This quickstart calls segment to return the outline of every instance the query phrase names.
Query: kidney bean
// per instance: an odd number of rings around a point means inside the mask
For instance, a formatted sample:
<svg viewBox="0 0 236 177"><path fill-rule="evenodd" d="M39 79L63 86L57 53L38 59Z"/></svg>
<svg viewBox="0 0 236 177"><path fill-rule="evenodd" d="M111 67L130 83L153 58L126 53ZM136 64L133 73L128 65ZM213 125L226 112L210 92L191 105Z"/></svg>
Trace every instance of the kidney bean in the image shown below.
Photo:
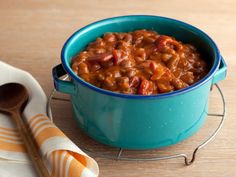
<svg viewBox="0 0 236 177"><path fill-rule="evenodd" d="M72 61L72 65L71 66L72 70L78 74L78 65L81 63L77 62L73 62L73 59Z"/></svg>
<svg viewBox="0 0 236 177"><path fill-rule="evenodd" d="M112 77L116 78L121 76L120 70L113 66L114 67L110 67L109 70L108 70L103 74L107 77Z"/></svg>
<svg viewBox="0 0 236 177"><path fill-rule="evenodd" d="M112 76L115 78L121 77L121 74L119 69L118 68L114 68L116 69L111 70Z"/></svg>
<svg viewBox="0 0 236 177"><path fill-rule="evenodd" d="M157 41L156 37L150 36L151 37L147 37L143 38L142 42L144 42L146 44L150 44L151 42L151 44L154 43L155 43L156 39Z"/></svg>
<svg viewBox="0 0 236 177"><path fill-rule="evenodd" d="M181 77L182 73L183 75L183 71L179 68L176 69L176 70L172 72L174 76L174 77L178 78Z"/></svg>
<svg viewBox="0 0 236 177"><path fill-rule="evenodd" d="M137 65L137 68L143 69L144 68L150 68L150 63L154 61L151 60L147 60L141 63L142 64Z"/></svg>
<svg viewBox="0 0 236 177"><path fill-rule="evenodd" d="M123 40L124 36L125 38L126 33L117 33L115 34L118 40Z"/></svg>
<svg viewBox="0 0 236 177"><path fill-rule="evenodd" d="M173 91L174 87L172 86L168 80L160 80L162 81L157 81L157 86L160 93L164 93L168 92Z"/></svg>
<svg viewBox="0 0 236 177"><path fill-rule="evenodd" d="M127 90L129 87L129 78L127 77L120 77L115 80L117 80L117 84L121 90Z"/></svg>
<svg viewBox="0 0 236 177"><path fill-rule="evenodd" d="M124 37L124 41L131 44L132 42L132 40L133 38L131 34L126 34Z"/></svg>
<svg viewBox="0 0 236 177"><path fill-rule="evenodd" d="M112 54L113 52L113 60L115 65L119 64L123 59L122 56L122 51L120 50L113 50Z"/></svg>
<svg viewBox="0 0 236 177"><path fill-rule="evenodd" d="M161 53L157 53L156 50L156 46L153 44L149 44L144 47L146 55L146 59L150 59L151 61L151 58L159 58L159 56L157 56Z"/></svg>
<svg viewBox="0 0 236 177"><path fill-rule="evenodd" d="M89 74L81 74L82 79L87 82L91 83L92 81L92 80Z"/></svg>
<svg viewBox="0 0 236 177"><path fill-rule="evenodd" d="M123 60L120 64L120 66L124 68L128 68L132 67L133 64L131 60Z"/></svg>
<svg viewBox="0 0 236 177"><path fill-rule="evenodd" d="M146 53L144 48L139 48L135 50L134 53L135 56L138 56L144 59L145 61L146 57Z"/></svg>
<svg viewBox="0 0 236 177"><path fill-rule="evenodd" d="M194 82L194 77L193 72L187 71L189 72L187 72L180 77L180 79L184 82L188 84L193 84Z"/></svg>
<svg viewBox="0 0 236 177"><path fill-rule="evenodd" d="M103 73L98 73L96 76L96 77L98 81L102 81L106 78L105 77Z"/></svg>
<svg viewBox="0 0 236 177"><path fill-rule="evenodd" d="M138 93L142 95L151 95L153 91L153 84L149 81L146 79L142 79L141 83L138 90Z"/></svg>
<svg viewBox="0 0 236 177"><path fill-rule="evenodd" d="M166 72L167 72L165 68L163 67L157 67L154 71L154 73L151 77L150 79L154 81L155 80L157 80L161 78L165 73Z"/></svg>
<svg viewBox="0 0 236 177"><path fill-rule="evenodd" d="M106 77L113 77L112 71L108 71L104 73Z"/></svg>
<svg viewBox="0 0 236 177"><path fill-rule="evenodd" d="M116 47L116 49L119 49L123 51L123 53L126 53L130 51L130 44L126 42L122 41L118 41Z"/></svg>
<svg viewBox="0 0 236 177"><path fill-rule="evenodd" d="M188 86L188 84L187 84L180 79L176 78L175 77L172 81L173 85L175 88L176 89L182 89Z"/></svg>
<svg viewBox="0 0 236 177"><path fill-rule="evenodd" d="M108 45L107 43L107 46L105 48L106 52L111 53L112 53L115 47L115 43L112 45Z"/></svg>
<svg viewBox="0 0 236 177"><path fill-rule="evenodd" d="M106 52L106 49L104 48L99 48L95 50L95 53L98 54L102 54Z"/></svg>
<svg viewBox="0 0 236 177"><path fill-rule="evenodd" d="M188 69L189 69L190 64L189 66L190 63L184 58L183 60L183 58L179 60L178 65L179 68L186 68L183 70Z"/></svg>
<svg viewBox="0 0 236 177"><path fill-rule="evenodd" d="M114 34L110 33L106 33L103 37L103 39L107 42L114 42L116 40L116 36Z"/></svg>
<svg viewBox="0 0 236 177"><path fill-rule="evenodd" d="M171 70L167 68L164 68L164 72L165 71L163 75L162 74L161 79L167 80L171 82L173 80L174 76Z"/></svg>
<svg viewBox="0 0 236 177"><path fill-rule="evenodd" d="M167 53L163 53L161 56L162 61L166 62L165 63L169 61L172 57L172 55Z"/></svg>
<svg viewBox="0 0 236 177"><path fill-rule="evenodd" d="M154 61L151 61L149 65L149 67L154 73L155 71L158 67L162 67L161 66L157 66L159 65Z"/></svg>
<svg viewBox="0 0 236 177"><path fill-rule="evenodd" d="M136 75L137 71L135 68L130 68L132 67L126 69L128 70L125 71L125 75L126 75L130 78Z"/></svg>
<svg viewBox="0 0 236 177"><path fill-rule="evenodd" d="M145 36L139 35L141 34L137 34L135 35L134 33L133 38L133 44L137 46L137 45L141 44L144 37Z"/></svg>
<svg viewBox="0 0 236 177"><path fill-rule="evenodd" d="M98 70L102 67L101 66L98 62L94 62L90 64L90 71L93 72Z"/></svg>
<svg viewBox="0 0 236 177"><path fill-rule="evenodd" d="M87 57L88 59L89 53L86 51L81 52L78 56L78 57L80 61L83 60L84 61Z"/></svg>
<svg viewBox="0 0 236 177"><path fill-rule="evenodd" d="M110 76L109 76L105 78L103 83L104 83L105 86L109 88L114 87L116 83L115 78Z"/></svg>
<svg viewBox="0 0 236 177"><path fill-rule="evenodd" d="M104 62L109 60L112 59L113 55L110 53L104 53L100 54L97 54L87 58L87 61L91 61Z"/></svg>
<svg viewBox="0 0 236 177"><path fill-rule="evenodd" d="M163 35L161 36L157 39L157 49L159 52L163 52L166 49L171 48L177 51L179 51L183 49L183 46L178 42L172 38L168 36Z"/></svg>
<svg viewBox="0 0 236 177"><path fill-rule="evenodd" d="M136 88L137 87L139 86L140 82L140 78L137 76L133 76L135 77L131 77L129 82L129 86L132 87Z"/></svg>
<svg viewBox="0 0 236 177"><path fill-rule="evenodd" d="M78 74L88 74L89 72L88 65L85 63L80 63L78 66Z"/></svg>
<svg viewBox="0 0 236 177"><path fill-rule="evenodd" d="M143 59L145 58L139 57L134 57L135 60L137 64L141 63L146 60Z"/></svg>
<svg viewBox="0 0 236 177"><path fill-rule="evenodd" d="M201 66L201 62L199 61L194 61L196 62L192 65L196 68L197 68Z"/></svg>
<svg viewBox="0 0 236 177"><path fill-rule="evenodd" d="M177 55L176 57L172 57L167 63L167 67L172 71L175 71L178 65L180 59Z"/></svg>
<svg viewBox="0 0 236 177"><path fill-rule="evenodd" d="M102 38L97 38L95 42L93 42L90 44L89 44L87 49L89 50L93 50L97 48L105 46L105 43Z"/></svg>
<svg viewBox="0 0 236 177"><path fill-rule="evenodd" d="M134 42L135 45L137 46L142 43L143 39L143 37L141 36L137 38L136 39Z"/></svg>

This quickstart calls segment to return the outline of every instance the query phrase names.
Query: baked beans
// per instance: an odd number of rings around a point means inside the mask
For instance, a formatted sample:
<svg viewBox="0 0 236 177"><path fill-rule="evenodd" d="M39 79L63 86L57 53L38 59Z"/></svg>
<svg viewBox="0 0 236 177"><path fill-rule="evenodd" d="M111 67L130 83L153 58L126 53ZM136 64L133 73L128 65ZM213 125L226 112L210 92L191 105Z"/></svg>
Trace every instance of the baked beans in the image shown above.
<svg viewBox="0 0 236 177"><path fill-rule="evenodd" d="M208 70L207 63L203 60L201 55L193 45L180 42L169 36L161 35L154 31L148 30L137 30L137 31L125 33L106 33L101 37L97 38L94 42L90 43L85 50L81 51L78 55L73 58L71 66L73 71L80 77L87 82L98 87L115 92L127 94L132 94L149 95L170 92L188 87L202 78L207 74Z"/></svg>

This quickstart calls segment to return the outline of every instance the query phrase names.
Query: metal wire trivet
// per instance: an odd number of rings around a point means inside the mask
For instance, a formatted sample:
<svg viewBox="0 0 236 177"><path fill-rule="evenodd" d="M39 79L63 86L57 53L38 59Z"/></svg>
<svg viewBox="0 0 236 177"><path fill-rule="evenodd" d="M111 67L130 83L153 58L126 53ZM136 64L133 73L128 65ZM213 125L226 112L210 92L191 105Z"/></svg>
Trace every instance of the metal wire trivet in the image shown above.
<svg viewBox="0 0 236 177"><path fill-rule="evenodd" d="M221 114L209 113L208 114L209 117L220 117L221 119L218 126L217 127L209 137L207 138L200 144L195 148L190 157L186 154L185 153L181 153L170 155L161 156L157 157L128 157L122 156L124 149L120 148L119 149L116 155L112 155L100 152L95 152L85 147L80 147L82 150L92 156L116 160L131 161L155 161L171 159L182 158L184 159L184 164L187 166L191 165L196 159L196 155L198 151L204 147L210 142L211 142L221 129L225 119L226 108L225 99L222 91L219 86L220 85L215 84L216 87L220 95L223 106L223 111ZM53 121L53 117L52 115L51 108L52 100L64 101L68 102L70 101L69 99L59 98L54 96L54 95L56 91L57 90L53 89L48 99L47 108L47 113L49 118ZM65 80L69 77L66 77L62 80Z"/></svg>

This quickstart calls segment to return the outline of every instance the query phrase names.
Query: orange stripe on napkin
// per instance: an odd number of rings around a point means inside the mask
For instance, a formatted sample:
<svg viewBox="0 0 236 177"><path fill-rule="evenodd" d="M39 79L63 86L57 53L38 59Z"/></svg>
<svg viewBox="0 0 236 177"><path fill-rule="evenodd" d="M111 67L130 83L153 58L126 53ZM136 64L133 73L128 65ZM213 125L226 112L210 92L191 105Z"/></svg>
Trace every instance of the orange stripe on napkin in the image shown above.
<svg viewBox="0 0 236 177"><path fill-rule="evenodd" d="M61 168L60 163L62 158L62 154L61 151L57 151L58 155L57 164L57 171L58 177L60 177L60 170Z"/></svg>
<svg viewBox="0 0 236 177"><path fill-rule="evenodd" d="M18 136L13 137L15 136L11 137L7 137L3 135L0 135L0 139L4 140L8 140L12 141L21 142L23 143L21 137L16 137Z"/></svg>
<svg viewBox="0 0 236 177"><path fill-rule="evenodd" d="M56 162L55 157L55 153L54 151L51 155L52 163L52 168L53 166L52 170L51 177L54 177L56 172Z"/></svg>
<svg viewBox="0 0 236 177"><path fill-rule="evenodd" d="M28 120L28 123L31 124L34 119L38 117L47 117L43 114L38 114L32 117Z"/></svg>
<svg viewBox="0 0 236 177"><path fill-rule="evenodd" d="M3 140L0 140L0 150L8 151L19 152L26 152L26 150L23 144L23 142L18 144L14 143L7 142Z"/></svg>
<svg viewBox="0 0 236 177"><path fill-rule="evenodd" d="M3 127L0 127L0 130L3 130L11 132L17 132L18 134L18 130L16 129L7 128Z"/></svg>
<svg viewBox="0 0 236 177"><path fill-rule="evenodd" d="M48 122L43 122L43 123L36 127L33 131L33 133L35 133L41 128L46 125L52 125L52 123Z"/></svg>
<svg viewBox="0 0 236 177"><path fill-rule="evenodd" d="M1 131L0 129L0 136L1 134L11 136L15 136L19 137L21 135L17 132L13 132Z"/></svg>
<svg viewBox="0 0 236 177"><path fill-rule="evenodd" d="M80 161L80 162L83 166L87 166L86 158L84 156L74 152L70 151L68 153L72 155L76 160Z"/></svg>
<svg viewBox="0 0 236 177"><path fill-rule="evenodd" d="M47 127L45 128L35 137L38 144L40 146L42 145L44 141L52 137L60 136L61 137L65 137L64 133L62 133L62 132L57 129L59 128L53 127Z"/></svg>
<svg viewBox="0 0 236 177"><path fill-rule="evenodd" d="M14 129L0 127L0 150L9 151L24 152L26 151L23 145L23 142L21 137L20 136L18 131Z"/></svg>
<svg viewBox="0 0 236 177"><path fill-rule="evenodd" d="M14 144L15 140L19 144L20 141L22 144L22 139L18 131L14 129L0 127L0 139L2 140L6 140L13 141ZM0 148L1 150L1 146Z"/></svg>
<svg viewBox="0 0 236 177"><path fill-rule="evenodd" d="M47 122L51 122L47 119L49 118L43 117L38 118L34 123L32 120L30 124L29 124L31 128L33 128L39 123L44 120L49 121ZM33 123L32 124L32 122L33 122Z"/></svg>
<svg viewBox="0 0 236 177"><path fill-rule="evenodd" d="M74 159L70 162L70 164L68 173L68 177L76 177L81 176L82 173L85 167L78 161Z"/></svg>
<svg viewBox="0 0 236 177"><path fill-rule="evenodd" d="M66 176L66 165L69 158L70 157L68 153L67 152L63 161L62 168L62 176Z"/></svg>

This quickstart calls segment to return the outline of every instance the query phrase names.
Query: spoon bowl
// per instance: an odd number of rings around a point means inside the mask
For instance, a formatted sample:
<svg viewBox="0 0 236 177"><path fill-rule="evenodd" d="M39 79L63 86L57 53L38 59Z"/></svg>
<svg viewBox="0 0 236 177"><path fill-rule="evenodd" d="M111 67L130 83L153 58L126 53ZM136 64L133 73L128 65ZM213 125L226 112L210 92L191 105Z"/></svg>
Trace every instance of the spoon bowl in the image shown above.
<svg viewBox="0 0 236 177"><path fill-rule="evenodd" d="M28 100L29 96L27 90L23 85L16 83L8 83L1 86L0 87L0 111L10 113L18 109L21 111L22 111Z"/></svg>

